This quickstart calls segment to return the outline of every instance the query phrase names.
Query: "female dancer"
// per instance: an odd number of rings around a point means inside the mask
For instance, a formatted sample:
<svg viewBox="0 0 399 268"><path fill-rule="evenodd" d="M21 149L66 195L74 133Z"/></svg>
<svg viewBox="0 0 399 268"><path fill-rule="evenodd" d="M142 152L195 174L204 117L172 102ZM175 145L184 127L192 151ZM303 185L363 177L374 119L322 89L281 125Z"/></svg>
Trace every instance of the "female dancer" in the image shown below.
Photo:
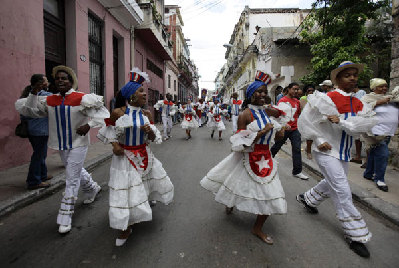
<svg viewBox="0 0 399 268"><path fill-rule="evenodd" d="M146 94L141 83L148 79L147 73L142 73L135 67L131 72L130 81L121 89L120 93L126 101L125 106L115 109L107 121L107 126L101 129L98 136L103 142L112 144L114 154L111 165L109 186L110 190L110 205L109 216L111 228L121 230L120 234L116 240L116 246L123 246L132 231L131 226L139 222L152 220L152 211L150 207L149 200L159 201L167 205L173 200L174 188L160 161L155 158L147 143L152 140L159 144L163 141L161 135L152 122L152 117L150 112L141 108L146 102Z"/></svg>
<svg viewBox="0 0 399 268"><path fill-rule="evenodd" d="M215 98L214 105L210 107L209 114L209 120L207 124L208 127L212 130L211 137L212 138L213 138L215 130L219 130L219 140L222 140L222 131L225 130L225 126L222 119L222 115L226 115L227 114L227 110L221 108L220 104L218 99L216 99Z"/></svg>
<svg viewBox="0 0 399 268"><path fill-rule="evenodd" d="M212 192L216 195L215 200L226 205L226 213L230 214L235 206L239 210L255 214L257 215L256 222L252 229L252 233L268 244L273 244L273 239L268 235L262 232L262 226L269 215L274 214L284 214L287 210L285 195L278 176L278 163L272 157L269 148L274 139L281 139L284 135L285 127L283 127L274 119L267 115L274 115L276 118L280 112L271 108L264 108L265 100L267 93L267 85L266 83L268 75L258 71L256 81L249 86L246 92L246 98L244 106L250 103L246 109L239 115L238 122L238 132L231 137L232 147L233 152L215 167L211 169L205 177L200 182L202 187Z"/></svg>
<svg viewBox="0 0 399 268"><path fill-rule="evenodd" d="M186 130L186 134L187 134L186 140L192 139L191 138L191 130L194 129L198 128L199 126L197 119L195 118L196 112L191 102L191 100L188 100L187 104L182 106L180 109L180 113L184 114L183 122L181 123L181 127Z"/></svg>

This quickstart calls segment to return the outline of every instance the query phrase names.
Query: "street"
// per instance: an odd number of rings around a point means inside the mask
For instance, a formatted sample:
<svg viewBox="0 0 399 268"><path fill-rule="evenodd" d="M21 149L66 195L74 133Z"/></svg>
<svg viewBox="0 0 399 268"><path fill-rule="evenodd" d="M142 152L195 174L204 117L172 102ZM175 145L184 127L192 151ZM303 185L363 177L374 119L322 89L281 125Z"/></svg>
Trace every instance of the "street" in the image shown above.
<svg viewBox="0 0 399 268"><path fill-rule="evenodd" d="M92 175L103 189L94 203L85 205L78 199L72 224L72 231L66 235L59 235L56 220L62 194L62 191L17 211L6 217L0 219L0 232L1 242L0 263L2 267L397 267L399 260L399 235L398 228L355 202L373 235L372 240L367 244L371 255L370 259L363 259L351 251L343 238L343 234L332 203L329 199L320 206L318 215L310 215L295 199L296 195L305 191L316 184L316 178L306 170L304 172L312 176L307 182L291 176L292 160L281 151L278 155L280 178L284 188L288 205L288 215L273 215L266 221L263 230L274 238L274 245L269 246L249 232L255 220L255 215L234 210L232 215L226 215L224 206L215 202L213 194L203 189L198 182L210 169L230 153L230 123L221 140L210 138L210 132L205 126L192 132L193 139L185 141L185 133L178 124L173 127L171 140L164 142L160 145L151 144L154 154L162 163L175 187L175 201L168 206L158 204L153 209L153 221L141 223L134 226L132 235L123 247L118 248L114 245L118 231L109 228L108 213L108 181L110 160L95 170Z"/></svg>

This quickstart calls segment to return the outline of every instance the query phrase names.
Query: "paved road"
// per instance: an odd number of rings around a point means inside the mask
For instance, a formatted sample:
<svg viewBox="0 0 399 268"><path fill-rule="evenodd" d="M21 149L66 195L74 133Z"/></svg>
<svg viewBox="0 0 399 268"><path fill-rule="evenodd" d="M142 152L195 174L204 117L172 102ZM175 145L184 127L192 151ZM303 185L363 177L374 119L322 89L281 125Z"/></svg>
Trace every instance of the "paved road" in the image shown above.
<svg viewBox="0 0 399 268"><path fill-rule="evenodd" d="M228 217L224 212L224 207L213 200L213 195L200 187L199 182L209 169L231 152L226 131L224 141L210 140L210 132L204 127L193 133L193 140L184 141L184 131L175 126L172 140L159 145L151 145L156 157L161 160L175 186L175 201L168 206L158 205L154 208L153 221L136 225L131 236L123 248L116 248L113 243L118 232L109 228L108 217L108 190L107 183L110 161L93 171L93 177L104 187L97 201L90 205L83 205L82 200L78 200L71 233L64 236L58 235L55 221L61 197L61 192L35 203L0 220L0 267L257 267L396 267L399 262L399 229L362 208L360 209L374 236L368 247L371 253L371 259L362 259L350 250L344 240L330 200L321 205L319 215L309 215L295 200L295 195L306 190L315 184L316 180L312 178L308 181L301 181L291 176L291 160L282 153L278 154L280 165L280 177L285 191L288 204L288 215L269 217L263 230L274 237L275 244L271 246L265 244L250 233L255 216L250 214L236 211Z"/></svg>

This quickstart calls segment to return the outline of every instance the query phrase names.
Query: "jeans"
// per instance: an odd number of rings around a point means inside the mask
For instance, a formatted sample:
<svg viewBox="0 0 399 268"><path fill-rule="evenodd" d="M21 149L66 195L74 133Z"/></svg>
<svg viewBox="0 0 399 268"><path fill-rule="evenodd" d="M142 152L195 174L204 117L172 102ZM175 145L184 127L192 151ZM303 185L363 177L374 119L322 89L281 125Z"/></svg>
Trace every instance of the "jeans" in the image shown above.
<svg viewBox="0 0 399 268"><path fill-rule="evenodd" d="M372 179L374 174L374 182L380 181L384 182L384 177L388 161L389 153L388 146L391 137L386 137L385 139L375 146L370 148L369 154L367 162L367 166L363 176L368 179Z"/></svg>
<svg viewBox="0 0 399 268"><path fill-rule="evenodd" d="M292 174L294 175L298 174L302 172L302 168L301 149L301 135L297 128L296 130L289 131L285 131L284 137L282 140L276 141L276 142L272 147L270 151L271 151L273 157L276 155L288 138L289 140L290 138L292 150L293 168Z"/></svg>
<svg viewBox="0 0 399 268"><path fill-rule="evenodd" d="M47 150L47 146L48 136L29 136L29 140L32 146L33 150L33 155L32 153L27 179L26 181L28 186L33 186L37 185L41 183L43 179L47 178L47 169L46 164Z"/></svg>

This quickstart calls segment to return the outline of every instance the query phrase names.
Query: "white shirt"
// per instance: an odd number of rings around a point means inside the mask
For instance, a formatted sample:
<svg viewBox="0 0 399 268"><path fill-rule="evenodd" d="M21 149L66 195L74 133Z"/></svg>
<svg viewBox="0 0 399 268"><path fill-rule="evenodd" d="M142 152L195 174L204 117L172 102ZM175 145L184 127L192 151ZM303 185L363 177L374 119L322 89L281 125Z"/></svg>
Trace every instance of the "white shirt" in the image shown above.
<svg viewBox="0 0 399 268"><path fill-rule="evenodd" d="M394 136L399 122L399 107L394 104L389 103L384 105L378 106L373 110L376 112L376 118L378 119L378 123L371 129L372 134L380 136Z"/></svg>

